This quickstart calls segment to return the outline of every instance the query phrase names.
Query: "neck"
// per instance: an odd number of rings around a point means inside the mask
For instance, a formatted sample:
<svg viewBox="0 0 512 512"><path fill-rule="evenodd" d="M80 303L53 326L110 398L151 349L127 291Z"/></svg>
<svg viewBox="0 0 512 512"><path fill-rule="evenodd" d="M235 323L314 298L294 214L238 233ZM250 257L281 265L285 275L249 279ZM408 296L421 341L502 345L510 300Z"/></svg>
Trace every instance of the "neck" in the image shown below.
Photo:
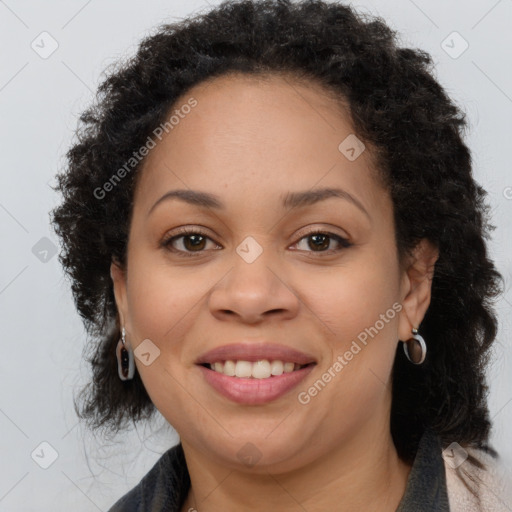
<svg viewBox="0 0 512 512"><path fill-rule="evenodd" d="M270 506L284 512L301 509L313 512L332 510L343 512L362 510L369 512L395 512L404 493L411 467L398 457L389 430L377 430L369 428L360 430L353 439L309 464L293 471L275 474L270 471L257 474L245 471L238 471L216 464L186 443L182 441L191 480L191 488L181 511L214 512L229 510L266 511Z"/></svg>

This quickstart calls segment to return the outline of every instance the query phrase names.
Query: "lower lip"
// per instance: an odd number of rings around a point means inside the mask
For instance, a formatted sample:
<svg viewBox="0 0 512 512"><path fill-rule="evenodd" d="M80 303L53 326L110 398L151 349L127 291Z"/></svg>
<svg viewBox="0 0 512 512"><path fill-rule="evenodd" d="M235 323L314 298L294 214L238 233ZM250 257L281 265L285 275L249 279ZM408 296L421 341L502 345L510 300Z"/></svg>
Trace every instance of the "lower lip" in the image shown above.
<svg viewBox="0 0 512 512"><path fill-rule="evenodd" d="M301 369L295 371L264 379L246 378L240 378L225 375L200 365L198 365L208 383L218 392L222 395L235 402L243 404L262 404L275 400L284 395L299 384L312 370L315 365L311 364Z"/></svg>

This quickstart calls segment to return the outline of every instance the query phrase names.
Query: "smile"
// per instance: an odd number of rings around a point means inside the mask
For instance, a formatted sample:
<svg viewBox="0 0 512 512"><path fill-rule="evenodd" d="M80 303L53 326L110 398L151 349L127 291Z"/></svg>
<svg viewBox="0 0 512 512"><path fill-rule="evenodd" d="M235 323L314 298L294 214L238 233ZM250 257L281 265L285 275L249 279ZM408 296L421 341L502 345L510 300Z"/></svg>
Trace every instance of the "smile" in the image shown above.
<svg viewBox="0 0 512 512"><path fill-rule="evenodd" d="M274 362L274 372L279 372L282 366L282 372L278 375L271 375L271 363L267 360L261 363L258 361L253 363L246 361L240 360L213 363L224 372L227 363L228 371L232 371L232 362L235 369L235 375L228 375L217 370L211 368L211 364L201 364L196 366L202 373L207 384L219 394L233 402L248 405L256 405L272 402L285 395L300 384L317 364L313 363L302 365L294 363L289 364L281 361ZM237 368L245 376L236 376Z"/></svg>
<svg viewBox="0 0 512 512"><path fill-rule="evenodd" d="M303 365L292 362L286 362L279 360L268 360L265 359L254 362L243 360L235 360L220 361L204 365L214 371L231 377L244 378L265 379L282 375L284 373L290 373L299 370L308 365Z"/></svg>

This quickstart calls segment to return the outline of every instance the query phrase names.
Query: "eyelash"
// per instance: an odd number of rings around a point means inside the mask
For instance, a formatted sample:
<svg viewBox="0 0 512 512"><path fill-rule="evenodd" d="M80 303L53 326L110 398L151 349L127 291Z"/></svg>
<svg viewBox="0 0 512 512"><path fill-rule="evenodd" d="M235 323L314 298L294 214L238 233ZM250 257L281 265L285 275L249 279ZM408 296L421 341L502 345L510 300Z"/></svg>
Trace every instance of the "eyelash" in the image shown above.
<svg viewBox="0 0 512 512"><path fill-rule="evenodd" d="M192 235L199 235L211 240L207 234L201 230L196 228L183 228L180 232L164 239L161 243L162 247L172 252L184 257L193 257L197 254L204 252L204 250L198 251L191 251L189 252L176 249L172 247L172 242L177 239ZM341 249L322 251L305 251L319 254L321 258L325 255L331 255L340 252L344 249L351 247L353 244L351 243L345 238L327 231L319 229L315 229L307 233L300 238L297 243L304 239L316 234L321 234L326 235L330 238L336 240L342 247Z"/></svg>

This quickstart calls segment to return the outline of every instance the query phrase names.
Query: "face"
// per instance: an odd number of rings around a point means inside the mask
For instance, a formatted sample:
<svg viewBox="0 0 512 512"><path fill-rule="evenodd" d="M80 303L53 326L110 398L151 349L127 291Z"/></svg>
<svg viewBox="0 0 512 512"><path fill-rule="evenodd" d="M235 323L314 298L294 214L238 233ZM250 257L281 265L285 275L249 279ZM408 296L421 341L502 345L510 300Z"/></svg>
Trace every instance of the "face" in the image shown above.
<svg viewBox="0 0 512 512"><path fill-rule="evenodd" d="M390 376L397 343L410 337L410 329L420 323L429 300L429 286L413 286L411 275L399 269L393 222L393 206L389 195L374 176L368 148L356 158L338 147L354 130L344 112L315 85L302 85L277 77L263 81L237 75L221 77L193 88L177 103L176 109L192 97L198 102L147 155L135 192L125 272L112 264L116 301L129 346L151 355L134 359L151 401L179 434L183 445L229 467L241 468L244 454L259 457L257 469L294 470L377 430L389 429ZM220 363L229 360L235 361L216 368L247 377L223 375L198 363ZM192 191L213 196L213 204L194 203ZM335 188L339 193L321 194L300 200L300 194ZM268 377L268 371L291 370L273 360L291 363L294 371ZM178 189L188 192L187 198L167 194ZM206 352L236 343L209 358Z"/></svg>

